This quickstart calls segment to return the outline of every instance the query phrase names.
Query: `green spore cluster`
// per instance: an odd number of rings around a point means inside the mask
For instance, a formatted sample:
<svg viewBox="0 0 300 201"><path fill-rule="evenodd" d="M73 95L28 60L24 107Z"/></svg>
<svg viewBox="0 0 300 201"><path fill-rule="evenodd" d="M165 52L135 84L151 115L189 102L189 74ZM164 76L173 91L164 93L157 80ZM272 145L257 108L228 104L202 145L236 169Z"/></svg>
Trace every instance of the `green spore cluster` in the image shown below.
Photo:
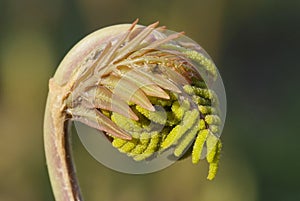
<svg viewBox="0 0 300 201"><path fill-rule="evenodd" d="M197 51L193 50L188 50L184 51L184 53L187 57L193 60L205 68L206 71L210 73L213 77L214 78L218 77L217 76L217 70L215 65L212 61L212 60L206 57L202 54Z"/></svg>
<svg viewBox="0 0 300 201"><path fill-rule="evenodd" d="M175 92L168 92L171 99L149 98L156 111L150 111L136 104L130 104L131 109L139 118L138 122L115 112L107 114L116 125L121 128L132 136L132 140L126 140L115 137L112 138L112 145L121 152L126 154L130 157L137 161L146 160L150 160L161 153L168 149L174 149L173 153L175 157L181 158L192 145L191 153L192 163L197 164L204 157L209 164L209 173L207 179L212 180L217 172L221 149L222 145L218 135L220 128L221 120L218 114L218 110L212 105L212 101L215 97L211 91L202 85L184 85L182 94L175 94Z"/></svg>

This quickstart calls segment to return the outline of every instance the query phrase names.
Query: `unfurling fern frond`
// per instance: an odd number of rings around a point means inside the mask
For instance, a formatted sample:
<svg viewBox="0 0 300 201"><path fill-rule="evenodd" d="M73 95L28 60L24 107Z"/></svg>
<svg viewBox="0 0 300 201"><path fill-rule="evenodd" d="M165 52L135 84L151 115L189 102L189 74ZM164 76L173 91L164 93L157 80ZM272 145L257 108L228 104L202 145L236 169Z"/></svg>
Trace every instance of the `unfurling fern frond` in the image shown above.
<svg viewBox="0 0 300 201"><path fill-rule="evenodd" d="M192 159L192 163L196 164L205 157L209 165L209 173L207 178L211 180L215 177L218 167L222 145L220 136L224 120L220 111L219 98L212 86L219 75L216 67L213 62L199 45L190 40L181 40L183 33L167 33L164 27L159 27L157 22L146 27L138 25L136 20L132 25L122 25L102 30L86 38L73 49L64 60L49 84L50 89L45 117L45 146L48 164L54 164L60 168L49 168L49 173L55 189L55 196L62 200L80 200L77 192L76 179L70 179L74 174L71 169L70 158L66 150L67 143L65 131L67 121L78 121L103 132L114 147L124 154L136 161L151 160L168 150L173 150L173 156L178 159L190 154ZM60 176L63 180L57 180Z"/></svg>

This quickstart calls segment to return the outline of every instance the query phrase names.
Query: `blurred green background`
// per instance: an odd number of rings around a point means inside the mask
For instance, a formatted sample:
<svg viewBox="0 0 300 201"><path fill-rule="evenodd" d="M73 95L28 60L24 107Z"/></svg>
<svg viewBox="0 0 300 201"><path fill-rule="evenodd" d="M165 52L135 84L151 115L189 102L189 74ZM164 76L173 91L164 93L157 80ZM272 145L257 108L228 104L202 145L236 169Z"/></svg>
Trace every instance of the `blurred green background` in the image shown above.
<svg viewBox="0 0 300 201"><path fill-rule="evenodd" d="M212 57L220 70L227 91L228 111L226 123L222 137L224 145L219 172L216 179L210 182L205 179L207 172L207 164L203 161L199 166L192 165L190 160L183 160L162 171L146 175L128 175L115 172L101 165L89 155L76 136L74 136L74 153L83 194L87 201L99 200L112 201L150 201L154 200L171 201L296 201L300 200L300 159L300 130L298 113L300 109L299 64L300 42L300 0L247 0L243 1L233 0L184 0L165 1L159 0L148 1L136 0L51 0L0 0L0 169L0 201L25 201L54 200L48 178L43 147L43 134L42 130L44 107L47 94L47 83L61 60L70 48L85 35L104 26L120 23L129 23L139 17L141 24L148 24L157 20L170 29L177 31L185 31L187 35L203 46Z"/></svg>

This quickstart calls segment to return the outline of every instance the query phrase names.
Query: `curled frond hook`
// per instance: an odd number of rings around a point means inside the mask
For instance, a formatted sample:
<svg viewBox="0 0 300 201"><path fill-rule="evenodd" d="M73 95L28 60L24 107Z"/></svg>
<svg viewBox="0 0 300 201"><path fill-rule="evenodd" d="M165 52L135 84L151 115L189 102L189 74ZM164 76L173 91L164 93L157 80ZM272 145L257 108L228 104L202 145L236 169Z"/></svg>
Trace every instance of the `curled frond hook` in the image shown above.
<svg viewBox="0 0 300 201"><path fill-rule="evenodd" d="M116 149L136 161L151 161L168 150L173 149L172 155L177 159L190 154L192 159L192 163L196 164L205 157L209 165L208 179L212 180L217 172L222 144L220 138L225 116L224 111L220 105L224 103L222 95L216 93L213 87L216 80L221 80L216 67L211 59L198 44L183 36L183 32L177 33L168 31L163 27L158 27L158 21L146 27L137 24L138 19L131 24L118 25L102 29L88 36L75 46L61 63L55 75L49 82L49 92L45 115L44 128L44 136L46 156L51 181L56 200L82 200L71 159L68 135L68 126L71 121L80 122L88 126L101 131Z"/></svg>

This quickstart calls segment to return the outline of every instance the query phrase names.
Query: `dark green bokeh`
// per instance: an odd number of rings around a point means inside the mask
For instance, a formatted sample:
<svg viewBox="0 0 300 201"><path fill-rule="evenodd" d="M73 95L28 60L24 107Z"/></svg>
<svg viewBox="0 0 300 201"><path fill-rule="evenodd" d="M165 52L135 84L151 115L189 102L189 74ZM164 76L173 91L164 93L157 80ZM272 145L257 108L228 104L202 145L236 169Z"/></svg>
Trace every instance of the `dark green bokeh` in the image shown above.
<svg viewBox="0 0 300 201"><path fill-rule="evenodd" d="M0 200L7 201L30 200L54 200L48 178L43 148L42 128L44 107L47 93L47 82L66 53L76 42L89 33L104 26L120 23L130 23L139 17L140 23L146 25L157 20L170 29L177 31L185 31L187 35L203 46L215 61L221 73L227 91L228 113L222 138L224 144L219 173L215 181L211 182L206 181L207 166L205 161L195 167L190 160L184 160L160 172L147 175L128 175L115 172L104 167L92 158L82 146L77 136L74 136L74 153L83 193L87 200L160 200L247 201L293 201L300 200L299 182L300 178L299 143L300 139L298 117L300 97L298 79L300 71L298 62L300 50L300 1L273 1L269 0L241 1L228 0L220 1L178 0L170 1L106 0L71 0L67 1L25 0L0 0L0 122L1 132L0 149L1 153L0 168Z"/></svg>

